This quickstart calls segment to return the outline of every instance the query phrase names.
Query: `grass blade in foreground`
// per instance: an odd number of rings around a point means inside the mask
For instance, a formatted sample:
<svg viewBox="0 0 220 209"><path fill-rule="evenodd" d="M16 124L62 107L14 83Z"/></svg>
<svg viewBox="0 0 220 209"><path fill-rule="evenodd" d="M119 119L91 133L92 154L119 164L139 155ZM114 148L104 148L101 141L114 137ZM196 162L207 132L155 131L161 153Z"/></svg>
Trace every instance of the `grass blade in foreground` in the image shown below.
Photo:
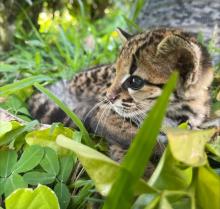
<svg viewBox="0 0 220 209"><path fill-rule="evenodd" d="M169 101L169 97L175 87L177 78L177 73L173 73L164 89L162 94L148 115L145 119L142 125L128 151L121 165L122 167L119 172L115 182L105 203L103 209L126 209L131 208L133 193L138 180L143 174L150 157L153 149L156 143L156 138L159 132L166 110Z"/></svg>
<svg viewBox="0 0 220 209"><path fill-rule="evenodd" d="M11 94L19 90L32 85L37 82L47 81L51 81L52 79L49 77L43 75L39 75L37 76L33 76L29 78L26 78L11 84L6 85L2 87L0 87L0 96L4 96L10 94Z"/></svg>
<svg viewBox="0 0 220 209"><path fill-rule="evenodd" d="M50 99L62 109L72 120L78 127L82 133L83 134L83 138L88 146L93 146L93 144L90 138L89 134L81 121L75 113L71 111L68 107L59 100L52 92L45 88L41 85L37 83L35 83L34 86L43 93L47 95L49 98Z"/></svg>

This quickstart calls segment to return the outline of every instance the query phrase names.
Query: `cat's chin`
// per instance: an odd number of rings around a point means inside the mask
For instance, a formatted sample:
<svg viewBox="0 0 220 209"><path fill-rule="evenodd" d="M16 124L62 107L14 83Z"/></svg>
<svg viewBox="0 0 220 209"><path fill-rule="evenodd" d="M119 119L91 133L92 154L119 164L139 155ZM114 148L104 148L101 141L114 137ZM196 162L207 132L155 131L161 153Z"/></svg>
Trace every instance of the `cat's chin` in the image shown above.
<svg viewBox="0 0 220 209"><path fill-rule="evenodd" d="M119 115L123 118L126 118L131 120L132 121L138 126L140 125L144 118L143 116L141 117L140 118L140 113L137 111L123 111L123 108L115 106L113 106L112 109Z"/></svg>

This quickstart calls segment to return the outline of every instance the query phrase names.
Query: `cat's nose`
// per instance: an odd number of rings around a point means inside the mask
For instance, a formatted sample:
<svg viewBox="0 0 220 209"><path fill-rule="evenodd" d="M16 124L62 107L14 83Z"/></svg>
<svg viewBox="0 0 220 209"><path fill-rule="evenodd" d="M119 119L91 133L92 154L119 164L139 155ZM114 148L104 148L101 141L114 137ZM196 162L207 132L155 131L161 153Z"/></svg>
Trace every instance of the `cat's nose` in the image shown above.
<svg viewBox="0 0 220 209"><path fill-rule="evenodd" d="M118 94L117 94L114 92L107 92L106 96L108 100L112 103L114 103L117 98L118 98Z"/></svg>

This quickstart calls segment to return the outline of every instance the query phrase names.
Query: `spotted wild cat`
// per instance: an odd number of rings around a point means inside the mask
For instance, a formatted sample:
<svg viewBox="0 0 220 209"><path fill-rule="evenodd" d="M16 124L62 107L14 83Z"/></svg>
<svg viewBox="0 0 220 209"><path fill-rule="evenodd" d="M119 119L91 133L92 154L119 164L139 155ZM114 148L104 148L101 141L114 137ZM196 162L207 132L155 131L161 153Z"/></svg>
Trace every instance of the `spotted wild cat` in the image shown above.
<svg viewBox="0 0 220 209"><path fill-rule="evenodd" d="M134 35L130 35L123 31L119 30L120 35L125 42L114 64L99 66L77 74L72 80L66 81L61 81L49 87L60 99L79 115L90 131L105 137L110 145L110 155L115 160L120 160L131 141L141 123L161 93L164 85L173 71L178 69L180 76L176 89L170 99L170 104L164 120L164 125L169 126L176 126L184 121L188 121L191 127L198 127L206 120L210 112L210 99L209 88L213 77L213 73L209 55L205 47L198 43L195 35L184 32L178 29L166 28L159 28ZM36 93L29 102L32 115L45 123L51 123L55 121L59 121L63 122L67 125L71 125L70 119L42 94ZM164 136L162 132L160 136Z"/></svg>

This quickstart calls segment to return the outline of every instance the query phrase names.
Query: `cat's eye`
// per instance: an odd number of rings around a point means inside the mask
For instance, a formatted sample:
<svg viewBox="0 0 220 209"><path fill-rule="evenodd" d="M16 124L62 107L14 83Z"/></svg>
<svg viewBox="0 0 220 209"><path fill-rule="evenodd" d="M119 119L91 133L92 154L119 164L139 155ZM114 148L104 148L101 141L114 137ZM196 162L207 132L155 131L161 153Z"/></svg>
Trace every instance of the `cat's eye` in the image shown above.
<svg viewBox="0 0 220 209"><path fill-rule="evenodd" d="M142 88L144 86L145 82L143 79L138 76L131 76L124 82L123 87L126 88L130 88L134 90L138 90Z"/></svg>

